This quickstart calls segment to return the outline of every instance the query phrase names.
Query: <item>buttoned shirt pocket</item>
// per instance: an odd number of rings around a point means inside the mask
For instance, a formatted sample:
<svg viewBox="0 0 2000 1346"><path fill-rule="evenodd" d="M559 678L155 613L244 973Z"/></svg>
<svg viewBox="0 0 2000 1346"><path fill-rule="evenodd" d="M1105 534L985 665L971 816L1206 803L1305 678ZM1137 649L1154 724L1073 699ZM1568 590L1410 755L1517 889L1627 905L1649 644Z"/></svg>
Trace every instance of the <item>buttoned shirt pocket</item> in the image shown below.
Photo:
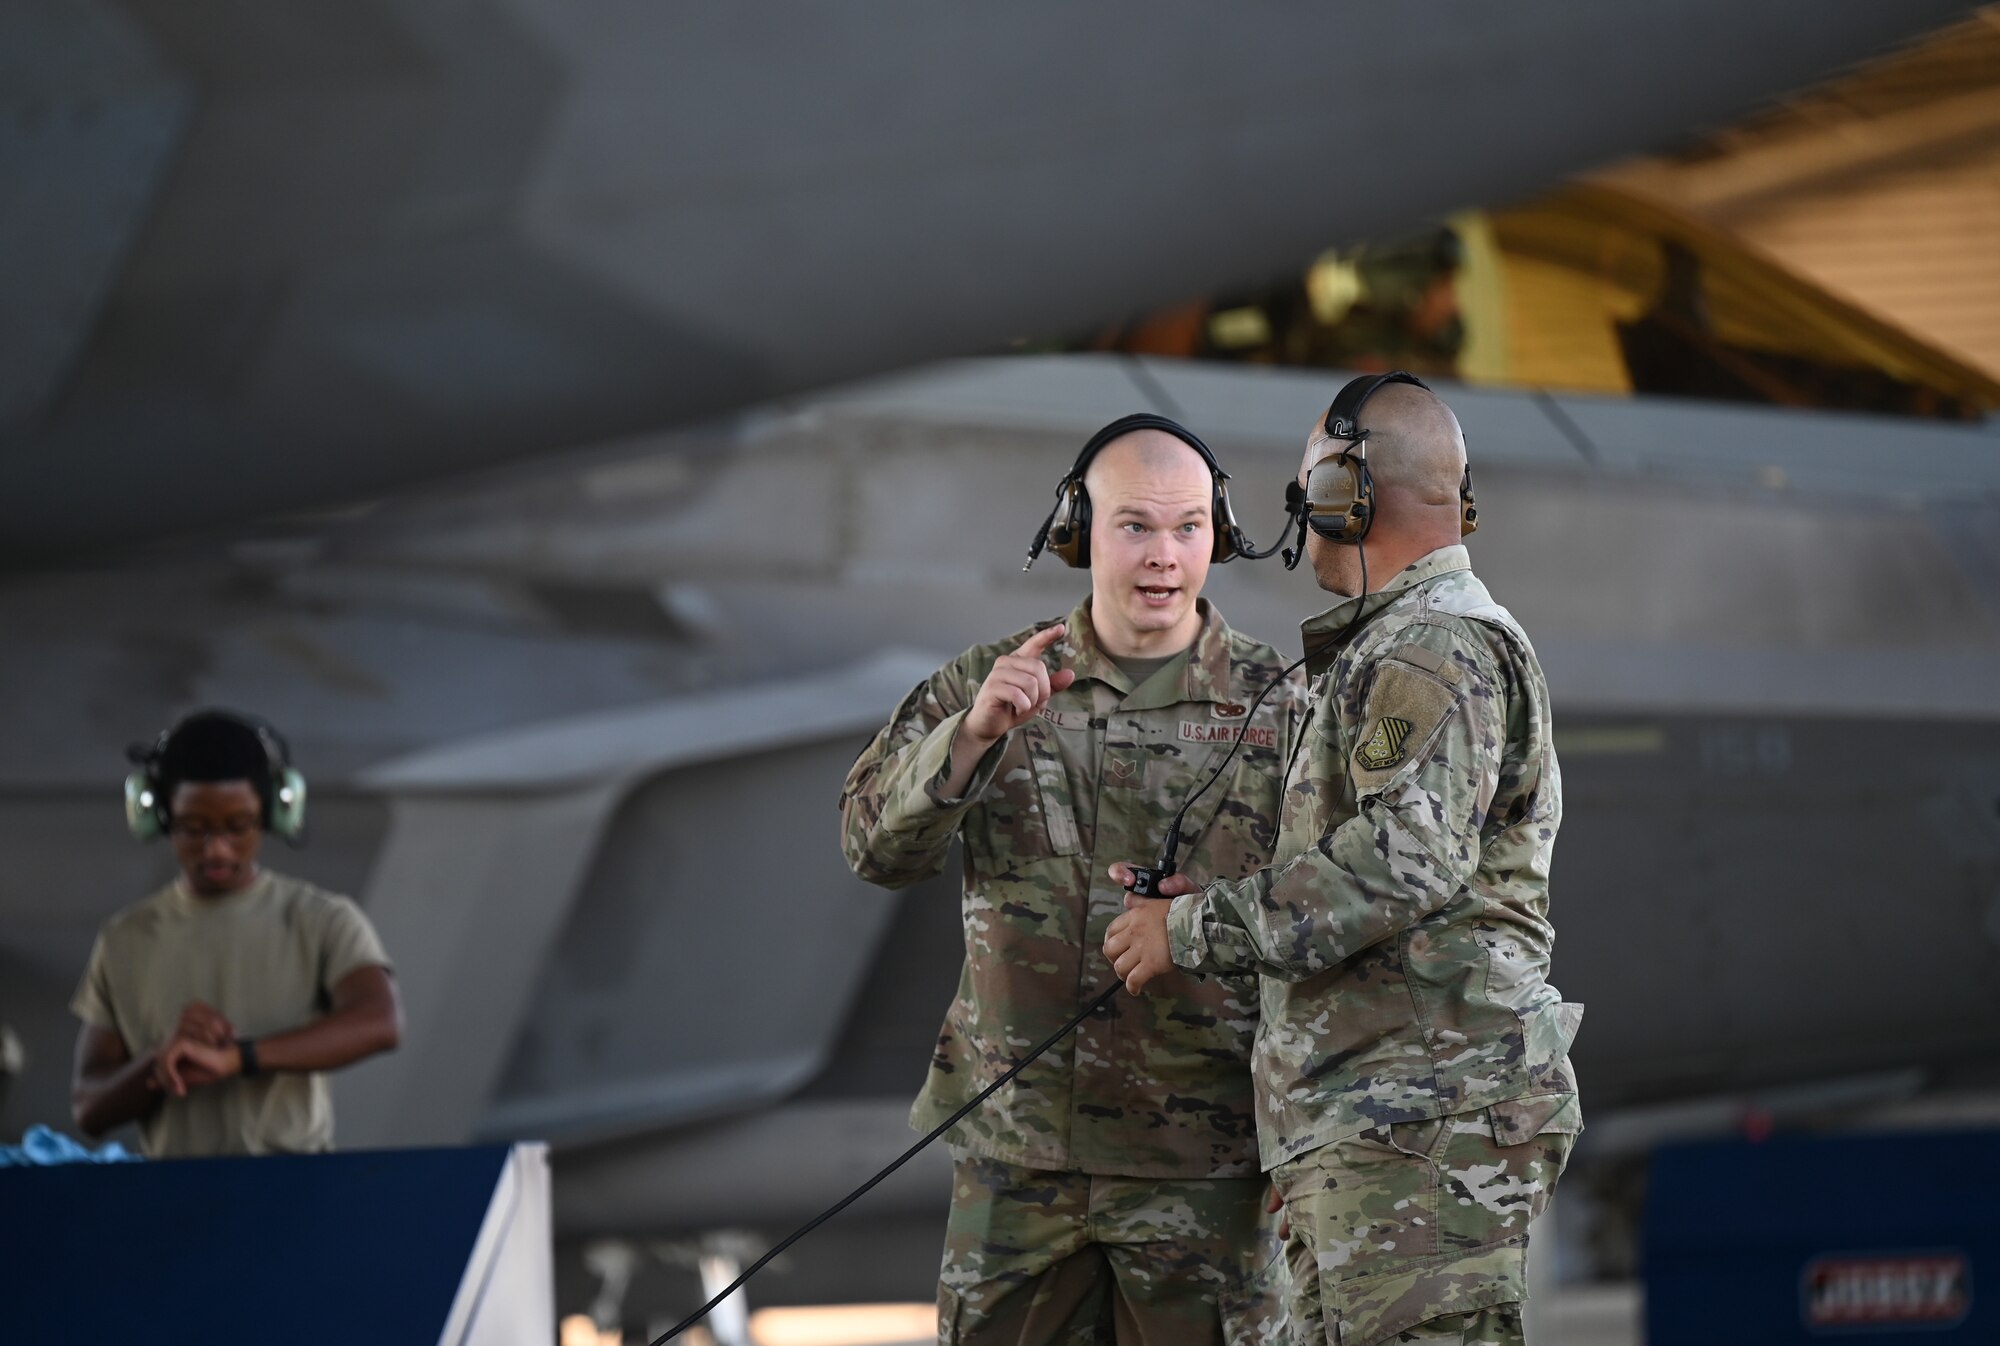
<svg viewBox="0 0 2000 1346"><path fill-rule="evenodd" d="M1282 767L1277 747L1252 746L1248 742L1190 811L1182 831L1183 869L1203 882L1244 877L1272 862L1276 850L1279 820L1267 806L1260 808L1257 801L1268 796L1270 785ZM1209 779L1223 755L1219 752L1195 774L1189 789L1199 789Z"/></svg>
<svg viewBox="0 0 2000 1346"><path fill-rule="evenodd" d="M1053 727L1034 719L1009 737L1000 763L970 822L986 833L972 851L1005 870L1016 859L1078 856L1081 844L1075 801L1063 752Z"/></svg>
<svg viewBox="0 0 2000 1346"><path fill-rule="evenodd" d="M1023 733L1049 855L1073 856L1081 852L1081 838L1073 789L1058 730L1038 721L1026 726Z"/></svg>

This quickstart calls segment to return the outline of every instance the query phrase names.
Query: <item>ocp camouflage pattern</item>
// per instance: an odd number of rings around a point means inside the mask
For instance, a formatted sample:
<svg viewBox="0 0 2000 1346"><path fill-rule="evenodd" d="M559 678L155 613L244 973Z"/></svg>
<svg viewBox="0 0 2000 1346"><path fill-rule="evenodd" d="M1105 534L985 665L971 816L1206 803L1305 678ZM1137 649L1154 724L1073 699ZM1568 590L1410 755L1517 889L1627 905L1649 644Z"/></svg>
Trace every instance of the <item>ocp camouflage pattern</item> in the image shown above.
<svg viewBox="0 0 2000 1346"><path fill-rule="evenodd" d="M1143 1341L1190 1346L1282 1346L1286 1340L1284 1268L1275 1215L1265 1213L1267 1184L1262 1178L1142 1179L1042 1171L976 1156L958 1159L939 1290L940 1342L952 1346L1036 1342L1059 1346L1093 1346L1108 1339L1115 1294ZM1091 1258L1076 1255L1094 1244L1112 1273L1107 1278Z"/></svg>
<svg viewBox="0 0 2000 1346"><path fill-rule="evenodd" d="M1546 684L1526 634L1470 571L1463 546L1432 552L1365 600L1365 621L1350 643L1308 662L1315 679L1285 800L1282 830L1274 867L1175 900L1168 920L1173 959L1184 969L1263 973L1261 1027L1254 1060L1262 1156L1266 1168L1368 1128L1468 1112L1503 1100L1575 1089L1567 1053L1582 1013L1546 981L1553 939L1547 885L1562 799ZM1359 600L1349 599L1303 624L1306 649L1337 643Z"/></svg>
<svg viewBox="0 0 2000 1346"><path fill-rule="evenodd" d="M1582 1120L1574 1094L1518 1100L1443 1118L1372 1128L1327 1144L1272 1171L1291 1225L1287 1245L1290 1325L1294 1346L1369 1346L1392 1341L1448 1341L1520 1346L1530 1224L1547 1208Z"/></svg>
<svg viewBox="0 0 2000 1346"><path fill-rule="evenodd" d="M1232 632L1204 599L1205 628L1187 658L1135 687L1097 646L1086 601L1068 616L1068 632L1047 657L1051 669L1073 668L1077 681L1054 695L1040 716L994 745L961 800L938 799L949 772L951 740L988 671L1039 627L966 652L912 691L851 769L841 798L844 852L857 875L888 887L907 885L942 869L954 836L963 839L963 918L966 962L911 1122L918 1130L935 1126L1115 980L1101 947L1106 928L1122 911L1123 890L1105 873L1110 862L1152 858L1176 809L1222 759L1239 730L1244 743L1221 777L1188 813L1181 869L1200 882L1248 875L1270 860L1275 845L1282 755L1301 705L1296 674L1245 718L1256 695L1284 666L1272 648ZM1257 1172L1249 1059L1258 1014L1255 977L1242 974L1201 978L1177 974L1172 994L1120 995L952 1131L956 1149L1026 1166L1135 1177L1200 1178Z"/></svg>

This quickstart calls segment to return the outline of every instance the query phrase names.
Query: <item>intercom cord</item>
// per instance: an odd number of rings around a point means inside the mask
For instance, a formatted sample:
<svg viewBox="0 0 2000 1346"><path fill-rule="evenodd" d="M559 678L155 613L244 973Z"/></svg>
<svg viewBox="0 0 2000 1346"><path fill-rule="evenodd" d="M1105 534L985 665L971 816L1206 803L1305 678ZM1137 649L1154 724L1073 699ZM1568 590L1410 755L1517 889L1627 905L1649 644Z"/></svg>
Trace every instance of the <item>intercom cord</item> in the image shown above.
<svg viewBox="0 0 2000 1346"><path fill-rule="evenodd" d="M1245 715L1243 726L1220 763L1182 805L1169 824L1160 854L1160 869L1163 874L1174 874L1183 821L1192 806L1222 774L1246 735L1256 711L1267 695L1295 671L1312 659L1350 640L1360 622L1368 593L1368 574L1365 548L1357 544L1361 569L1361 591L1355 614L1339 634L1311 649L1279 672L1260 692ZM1279 797L1281 807L1297 748L1296 742L1286 770Z"/></svg>
<svg viewBox="0 0 2000 1346"><path fill-rule="evenodd" d="M780 1241L720 1292L649 1345L662 1346L698 1322L792 1244L855 1201L946 1132L1058 1042L1075 1030L1081 1023L1109 1003L1123 984L1115 981L1085 1007L988 1086L867 1181Z"/></svg>
<svg viewBox="0 0 2000 1346"><path fill-rule="evenodd" d="M648 1345L663 1346L706 1316L787 1248L861 1197L963 1119L1028 1066L1111 1001L1124 984L1116 980L1086 1006L989 1085L868 1180L780 1241L709 1301ZM1189 808L1219 777L1240 746L1257 709L1273 689L1312 658L1350 639L1359 625L1368 590L1365 548L1360 554L1362 581L1356 612L1339 635L1310 650L1280 672L1258 693L1244 719L1244 732L1238 734L1219 765L1184 804L1169 826L1167 847L1163 848L1163 869L1172 874L1180 829ZM1288 784L1290 765L1288 760L1286 776Z"/></svg>

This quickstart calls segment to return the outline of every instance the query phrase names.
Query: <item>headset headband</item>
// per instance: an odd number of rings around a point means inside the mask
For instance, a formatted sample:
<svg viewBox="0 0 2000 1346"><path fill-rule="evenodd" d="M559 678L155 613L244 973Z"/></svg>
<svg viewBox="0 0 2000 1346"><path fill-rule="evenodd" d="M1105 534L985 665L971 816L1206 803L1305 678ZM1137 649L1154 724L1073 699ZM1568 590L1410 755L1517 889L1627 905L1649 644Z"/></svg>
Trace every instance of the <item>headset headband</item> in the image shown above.
<svg viewBox="0 0 2000 1346"><path fill-rule="evenodd" d="M1192 431L1169 418L1154 413L1140 412L1121 417L1096 432L1081 450L1066 480L1080 480L1097 453L1111 442L1128 434L1147 429L1162 431L1178 439L1200 455L1214 478L1226 482L1231 476L1221 468L1211 449Z"/></svg>
<svg viewBox="0 0 2000 1346"><path fill-rule="evenodd" d="M1287 568L1295 567L1304 554L1307 530L1342 545L1360 545L1369 533L1376 514L1375 490L1365 451L1357 452L1371 433L1361 422L1362 409L1372 396L1386 384L1401 383L1431 391L1421 379L1403 370L1355 377L1342 387L1322 420L1321 429L1327 439L1347 441L1342 451L1307 467L1305 488L1296 481L1287 486L1286 499L1296 527L1296 542L1283 554ZM1468 463L1460 481L1460 536L1468 535L1476 529L1478 515ZM1329 476L1323 489L1312 486L1324 470Z"/></svg>
<svg viewBox="0 0 2000 1346"><path fill-rule="evenodd" d="M275 780L290 763L289 745L276 728L259 718L221 708L210 707L192 711L180 717L167 729L161 732L150 746L134 745L127 750L127 757L133 764L151 769L158 767L175 735L196 720L205 719L225 720L253 734L263 749L271 776Z"/></svg>
<svg viewBox="0 0 2000 1346"><path fill-rule="evenodd" d="M1229 474L1223 470L1211 449L1189 429L1168 417L1143 411L1121 417L1094 433L1083 447L1069 472L1056 487L1057 502L1033 539L1023 570L1028 569L1046 546L1072 567L1089 567L1088 540L1090 502L1082 481L1094 457L1108 444L1135 431L1154 430L1168 434L1197 452L1211 474L1213 547L1210 561L1221 564L1241 555L1255 560L1276 549L1256 550L1235 519L1228 495Z"/></svg>
<svg viewBox="0 0 2000 1346"><path fill-rule="evenodd" d="M135 744L127 750L127 757L137 769L125 781L127 824L136 838L146 841L165 833L170 823L169 800L165 799L159 774L167 750L176 735L197 719L216 719L230 722L252 733L263 753L268 781L259 795L264 828L296 846L304 839L306 784L302 775L291 765L289 744L273 726L259 718L220 708L206 708L185 714L158 735L151 745Z"/></svg>
<svg viewBox="0 0 2000 1346"><path fill-rule="evenodd" d="M1386 373L1360 376L1349 381L1341 390L1328 410L1322 424L1329 438L1356 440L1366 438L1367 430L1359 424L1360 413L1371 396L1383 386L1393 383L1409 384L1430 392L1428 385L1416 376L1405 371L1391 371Z"/></svg>

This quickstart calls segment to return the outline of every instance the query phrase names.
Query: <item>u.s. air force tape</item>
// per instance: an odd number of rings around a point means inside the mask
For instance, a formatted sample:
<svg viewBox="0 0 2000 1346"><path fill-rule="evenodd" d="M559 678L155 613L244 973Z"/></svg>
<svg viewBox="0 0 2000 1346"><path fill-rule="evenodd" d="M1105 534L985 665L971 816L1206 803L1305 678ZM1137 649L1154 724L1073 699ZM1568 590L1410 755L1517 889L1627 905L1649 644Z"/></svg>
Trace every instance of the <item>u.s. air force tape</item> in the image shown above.
<svg viewBox="0 0 2000 1346"><path fill-rule="evenodd" d="M1230 742L1240 735L1248 748L1275 748L1277 744L1277 729L1272 726L1254 726L1225 722L1205 722L1182 719L1179 724L1179 738L1184 742L1205 743Z"/></svg>

